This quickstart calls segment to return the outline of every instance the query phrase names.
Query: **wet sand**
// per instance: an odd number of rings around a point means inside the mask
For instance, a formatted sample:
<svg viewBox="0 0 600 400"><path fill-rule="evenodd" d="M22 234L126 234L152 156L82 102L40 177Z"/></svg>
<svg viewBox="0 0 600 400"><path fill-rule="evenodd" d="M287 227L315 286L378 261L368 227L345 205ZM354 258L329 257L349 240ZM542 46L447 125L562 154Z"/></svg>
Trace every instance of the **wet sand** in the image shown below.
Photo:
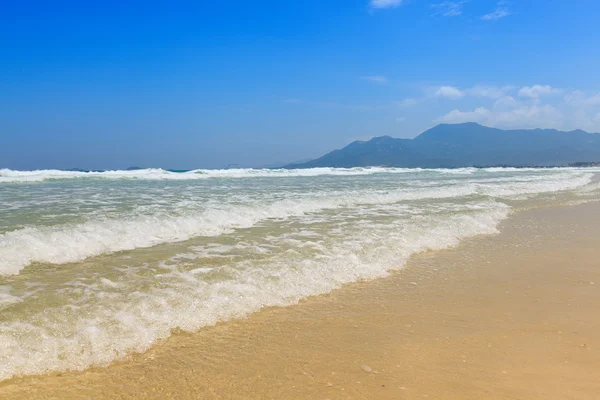
<svg viewBox="0 0 600 400"><path fill-rule="evenodd" d="M293 307L266 309L243 320L231 321L191 334L179 333L150 351L104 368L93 368L86 371L20 378L0 383L0 399L104 399L166 398L189 399L576 399L600 399L600 202L576 206L539 209L518 213L502 224L500 235L470 239L454 249L418 255L401 271L383 279L349 285L329 295L310 298Z"/></svg>

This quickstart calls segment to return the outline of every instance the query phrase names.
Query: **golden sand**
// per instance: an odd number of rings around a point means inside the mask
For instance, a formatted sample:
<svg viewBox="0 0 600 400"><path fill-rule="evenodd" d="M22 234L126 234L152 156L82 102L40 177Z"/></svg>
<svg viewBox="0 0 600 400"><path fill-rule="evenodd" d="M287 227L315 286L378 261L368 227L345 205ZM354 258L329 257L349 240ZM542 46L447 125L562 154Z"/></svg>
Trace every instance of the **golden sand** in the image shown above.
<svg viewBox="0 0 600 400"><path fill-rule="evenodd" d="M180 399L461 399L600 399L600 203L519 212L501 226L501 235L471 239L453 249L414 256L407 268L384 279L350 285L331 294L308 299L295 307L266 309L246 319L220 324L193 334L177 334L146 353L104 368L94 368L86 371L15 379L0 384L0 399L72 398L83 399L123 398Z"/></svg>

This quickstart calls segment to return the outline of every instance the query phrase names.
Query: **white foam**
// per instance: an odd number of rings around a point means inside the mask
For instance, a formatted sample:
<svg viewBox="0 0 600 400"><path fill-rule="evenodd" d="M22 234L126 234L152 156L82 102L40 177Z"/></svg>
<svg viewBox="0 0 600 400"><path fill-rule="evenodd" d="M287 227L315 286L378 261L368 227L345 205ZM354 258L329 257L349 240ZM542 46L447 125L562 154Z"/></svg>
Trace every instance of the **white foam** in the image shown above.
<svg viewBox="0 0 600 400"><path fill-rule="evenodd" d="M381 173L404 173L414 171L409 169L399 168L367 167L358 167L354 168L323 168L301 169L232 169L212 170L200 169L181 172L174 172L158 168L134 170L85 171L42 170L24 171L5 169L0 169L0 183L35 182L50 180L81 179L127 179L150 180L190 180L216 178L240 178L291 177L308 177L326 175L339 175L343 176L362 175Z"/></svg>
<svg viewBox="0 0 600 400"><path fill-rule="evenodd" d="M390 191L376 190L350 190L318 193L272 201L251 202L246 205L223 205L219 207L181 213L177 210L167 213L162 212L148 215L135 214L108 218L97 217L84 223L40 227L36 226L0 233L0 275L16 274L31 263L63 264L80 261L90 257L121 251L154 246L160 244L182 241L201 236L217 236L241 228L248 228L268 219L282 219L320 212L324 210L355 206L363 204L382 205L406 201L467 197L472 195L487 196L499 198L575 189L587 185L591 181L593 173L560 173L555 175L536 177L519 182L506 181L481 183L466 181L451 185L429 186L420 188L408 187Z"/></svg>
<svg viewBox="0 0 600 400"><path fill-rule="evenodd" d="M340 176L352 176L378 174L398 174L428 172L455 175L470 175L480 170L473 168L437 169L405 168L379 167L365 167L343 168L323 167L319 168L297 169L254 169L250 168L230 169L199 169L182 172L175 172L158 168L132 170L82 171L48 170L37 170L25 171L6 169L0 169L0 183L13 183L36 182L51 180L96 179L103 179L116 180L123 179L146 180L192 180L218 178L246 178L309 177L329 175ZM513 168L489 168L481 170L491 173L498 172L520 172L524 173L537 170L532 168L517 169Z"/></svg>
<svg viewBox="0 0 600 400"><path fill-rule="evenodd" d="M571 173L560 173L550 176L543 176L523 177L519 180L514 177L502 178L502 180L492 179L485 183L481 183L477 184L477 190L481 193L492 197L509 198L515 196L521 196L572 190L584 187L590 183L594 175L592 172L575 174Z"/></svg>
<svg viewBox="0 0 600 400"><path fill-rule="evenodd" d="M408 200L446 198L469 195L475 191L471 186L444 189L443 190L429 189L417 191L399 190L388 192L368 191L331 194L323 196L319 195L297 199L286 199L264 204L226 206L180 215L158 214L126 218L111 218L89 221L84 223L43 227L29 227L0 234L0 275L16 274L29 264L37 262L42 263L61 264L80 261L89 257L121 251L154 246L159 244L181 241L200 236L215 236L230 232L235 229L252 227L259 222L269 219L282 219L342 207L347 207L359 204L382 204Z"/></svg>
<svg viewBox="0 0 600 400"><path fill-rule="evenodd" d="M81 293L87 293L88 300L59 307L49 307L42 312L19 320L0 323L0 380L22 375L64 370L81 370L93 365L105 365L130 353L145 351L158 340L168 337L175 328L191 332L208 325L247 315L266 306L284 306L294 304L305 297L329 292L345 283L385 276L390 270L401 268L409 257L416 252L439 249L455 245L463 238L496 232L496 225L508 214L508 207L498 203L488 203L480 207L487 211L451 216L424 216L412 222L378 223L334 241L306 242L305 236L275 238L273 244L283 246L292 244L299 250L302 243L312 243L313 257L307 259L300 249L297 253L280 252L254 263L248 258L231 265L223 265L222 280L204 280L203 275L214 270L198 268L186 271L175 265L161 264L162 272L153 275L154 286L145 291L138 289L145 281L132 276L127 290L113 290L113 282L100 278L94 283L74 282L68 286L79 298Z"/></svg>

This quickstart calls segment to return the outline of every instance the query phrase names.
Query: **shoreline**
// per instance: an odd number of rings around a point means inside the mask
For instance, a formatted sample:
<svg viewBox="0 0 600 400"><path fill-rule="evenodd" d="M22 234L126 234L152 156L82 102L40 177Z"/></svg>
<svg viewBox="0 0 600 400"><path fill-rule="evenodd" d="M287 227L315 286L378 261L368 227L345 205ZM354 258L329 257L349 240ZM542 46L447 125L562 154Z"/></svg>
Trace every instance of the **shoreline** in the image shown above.
<svg viewBox="0 0 600 400"><path fill-rule="evenodd" d="M600 267L596 267L600 252L596 249L600 228L595 226L600 216L600 202L517 212L500 224L500 235L471 238L450 249L424 253L412 257L403 269L381 279L347 285L327 295L311 297L291 307L265 309L245 319L221 323L192 334L178 333L146 352L103 368L82 371L16 378L0 383L0 397L17 398L370 398L517 399L593 399L600 393L600 385L594 379L600 372L600 317L596 315L600 300Z"/></svg>

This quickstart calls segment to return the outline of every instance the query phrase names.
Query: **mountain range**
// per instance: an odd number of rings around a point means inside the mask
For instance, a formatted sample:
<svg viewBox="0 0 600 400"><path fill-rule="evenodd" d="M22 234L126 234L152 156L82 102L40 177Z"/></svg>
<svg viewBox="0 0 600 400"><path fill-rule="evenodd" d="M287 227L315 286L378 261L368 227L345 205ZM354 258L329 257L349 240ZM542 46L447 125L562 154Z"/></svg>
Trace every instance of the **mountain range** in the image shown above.
<svg viewBox="0 0 600 400"><path fill-rule="evenodd" d="M356 141L341 149L333 151L312 161L288 165L286 168L344 167L371 166L441 168L501 166L564 166L576 164L582 165L600 162L600 135L579 130L565 132L552 129L504 130L488 127L475 123L463 123L461 124L440 124L422 133L414 139L403 139L387 136L375 137L367 141Z"/></svg>

